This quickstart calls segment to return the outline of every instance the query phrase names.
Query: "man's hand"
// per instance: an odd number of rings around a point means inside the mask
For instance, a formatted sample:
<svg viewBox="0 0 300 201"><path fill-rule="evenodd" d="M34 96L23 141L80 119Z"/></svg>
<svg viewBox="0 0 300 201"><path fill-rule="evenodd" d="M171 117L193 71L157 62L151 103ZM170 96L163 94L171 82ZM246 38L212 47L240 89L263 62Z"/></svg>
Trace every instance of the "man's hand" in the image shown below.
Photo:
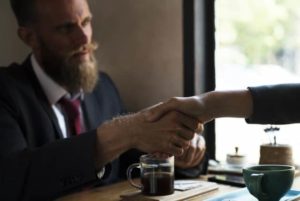
<svg viewBox="0 0 300 201"><path fill-rule="evenodd" d="M181 156L175 157L175 166L181 168L189 168L194 167L200 163L203 159L205 155L206 146L204 138L200 135L198 135L196 134L193 139L188 149L184 150L184 152Z"/></svg>
<svg viewBox="0 0 300 201"><path fill-rule="evenodd" d="M127 115L118 117L101 125L97 130L96 151L96 162L98 167L111 161L127 150L134 148L149 153L164 153L170 155L179 156L183 154L184 150L188 149L198 127L198 120L176 111L172 111L167 113L158 120L154 122L149 122L145 120L144 111L135 114Z"/></svg>
<svg viewBox="0 0 300 201"><path fill-rule="evenodd" d="M194 138L194 134L198 127L198 121L193 118L176 111L172 111L167 113L158 120L154 122L147 122L144 117L144 112L136 113L133 122L132 120L130 132L134 143L133 147L146 152L151 153L160 152L172 155L179 156L183 154L184 150L188 148L192 139Z"/></svg>

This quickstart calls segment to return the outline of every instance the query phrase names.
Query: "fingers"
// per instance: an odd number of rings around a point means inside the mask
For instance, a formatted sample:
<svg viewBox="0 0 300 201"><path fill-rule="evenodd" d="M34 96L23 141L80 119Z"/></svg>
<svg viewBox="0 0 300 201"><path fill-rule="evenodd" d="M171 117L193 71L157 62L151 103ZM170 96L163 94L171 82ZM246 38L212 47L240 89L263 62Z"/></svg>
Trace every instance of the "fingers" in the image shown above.
<svg viewBox="0 0 300 201"><path fill-rule="evenodd" d="M165 144L161 147L162 149L158 152L154 152L157 153L162 154L173 155L178 157L182 155L183 154L185 150L189 148L191 142L190 140L186 140L184 139L180 136L176 134L170 133L169 138L170 139L166 142L162 144ZM163 152L161 151L164 150Z"/></svg>
<svg viewBox="0 0 300 201"><path fill-rule="evenodd" d="M151 153L158 158L165 159L166 159L172 156L173 155L165 153L159 152L153 152L155 153Z"/></svg>
<svg viewBox="0 0 300 201"><path fill-rule="evenodd" d="M188 128L192 131L194 132L197 131L198 127L199 129L199 122L198 120L183 114L178 112L178 122L179 120L181 124L187 128Z"/></svg>
<svg viewBox="0 0 300 201"><path fill-rule="evenodd" d="M187 150L185 150L184 154L179 157L180 161L186 165L186 166L190 166L188 165L193 161L196 151L191 145Z"/></svg>
<svg viewBox="0 0 300 201"><path fill-rule="evenodd" d="M203 123L198 122L197 129L196 127L195 133L198 133L199 134L203 132L204 131L204 127Z"/></svg>
<svg viewBox="0 0 300 201"><path fill-rule="evenodd" d="M201 136L196 135L188 149L184 151L183 155L177 157L175 161L177 166L183 168L188 168L193 167L197 165L203 160L205 153L206 148L205 145L205 141L203 137Z"/></svg>
<svg viewBox="0 0 300 201"><path fill-rule="evenodd" d="M177 156L182 154L190 145L192 139L194 138L195 134L195 130L197 129L198 125L198 121L179 112L174 111L170 112L165 116L164 117L168 121L164 122L169 125L169 130L168 132L170 136L169 144L170 142L170 148L172 148L172 151L176 151L176 153L175 153Z"/></svg>
<svg viewBox="0 0 300 201"><path fill-rule="evenodd" d="M156 121L157 120L161 117L168 112L176 109L177 101L174 100L177 98L171 98L169 101L162 103L157 104L151 107L150 107L144 111L145 119L150 122Z"/></svg>
<svg viewBox="0 0 300 201"><path fill-rule="evenodd" d="M186 139L188 140L182 138L181 136L177 135L172 135L170 140L170 144L172 144L176 146L181 148L186 149L190 146L190 140Z"/></svg>
<svg viewBox="0 0 300 201"><path fill-rule="evenodd" d="M175 156L180 156L184 153L184 149L173 144L170 144L170 146L167 153L168 153Z"/></svg>
<svg viewBox="0 0 300 201"><path fill-rule="evenodd" d="M176 159L176 165L182 168L186 168L193 167L197 164L195 164L196 156L196 149L194 147L190 146L187 150L185 150L183 154L177 158Z"/></svg>
<svg viewBox="0 0 300 201"><path fill-rule="evenodd" d="M195 134L194 131L188 130L190 129L183 128L179 129L176 133L176 136L180 137L181 142L182 140L190 142L194 137Z"/></svg>
<svg viewBox="0 0 300 201"><path fill-rule="evenodd" d="M144 111L137 114L137 116L141 116L142 120L137 122L131 126L134 134L132 139L136 139L134 145L134 147L148 153L159 152L170 154L177 156L182 155L190 145L192 139L194 138L196 130L203 130L203 126L195 119L184 114L180 112L172 110L171 112L168 112L162 116L161 116L159 120L152 122L145 121L144 116ZM152 108L146 109L146 111L161 107L163 107L164 103L156 105ZM138 127L134 130L133 127ZM161 110L164 111L164 109Z"/></svg>
<svg viewBox="0 0 300 201"><path fill-rule="evenodd" d="M195 154L194 156L195 160L193 165L197 165L203 158L205 154L206 149L205 140L203 136L199 135L198 134L196 140L195 145L196 149Z"/></svg>
<svg viewBox="0 0 300 201"><path fill-rule="evenodd" d="M172 111L163 116L167 118L169 122L168 122L170 129L172 129L176 131L178 135L188 140L192 140L194 136L194 133L199 130L203 131L203 126L201 126L197 120L182 113L176 111Z"/></svg>

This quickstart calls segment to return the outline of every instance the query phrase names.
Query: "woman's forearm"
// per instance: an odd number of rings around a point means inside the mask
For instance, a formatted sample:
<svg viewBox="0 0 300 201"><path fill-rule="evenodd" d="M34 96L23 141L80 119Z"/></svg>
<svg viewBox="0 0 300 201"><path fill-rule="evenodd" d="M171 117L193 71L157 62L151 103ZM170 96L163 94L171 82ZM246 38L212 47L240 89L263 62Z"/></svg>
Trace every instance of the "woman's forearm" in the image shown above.
<svg viewBox="0 0 300 201"><path fill-rule="evenodd" d="M209 119L214 119L220 117L239 117L246 118L250 117L253 111L253 103L251 93L247 90L237 90L233 91L215 91L209 92L203 95L202 98L204 103L204 107L205 109L204 113L211 115Z"/></svg>

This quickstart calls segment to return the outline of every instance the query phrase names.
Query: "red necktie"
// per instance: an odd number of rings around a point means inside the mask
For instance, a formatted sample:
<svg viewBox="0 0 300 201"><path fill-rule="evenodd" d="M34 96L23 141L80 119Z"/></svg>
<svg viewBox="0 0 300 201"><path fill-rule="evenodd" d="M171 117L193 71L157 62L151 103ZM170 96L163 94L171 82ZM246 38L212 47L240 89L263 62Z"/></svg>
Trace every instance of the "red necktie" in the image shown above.
<svg viewBox="0 0 300 201"><path fill-rule="evenodd" d="M81 132L82 131L80 118L80 110L79 112L80 104L80 100L78 99L73 99L61 98L59 102L66 115L67 125L68 129L69 127L70 135L79 135Z"/></svg>

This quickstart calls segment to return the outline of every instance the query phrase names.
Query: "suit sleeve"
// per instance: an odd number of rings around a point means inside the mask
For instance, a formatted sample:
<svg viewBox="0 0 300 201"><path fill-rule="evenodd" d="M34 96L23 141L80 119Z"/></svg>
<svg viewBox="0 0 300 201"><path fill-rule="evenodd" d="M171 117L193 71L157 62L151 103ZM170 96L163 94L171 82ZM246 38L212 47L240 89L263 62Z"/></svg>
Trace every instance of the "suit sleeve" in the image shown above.
<svg viewBox="0 0 300 201"><path fill-rule="evenodd" d="M85 186L93 184L93 181L96 181L96 175L93 162L92 153L84 144L90 144L95 141L93 135L86 134L71 140L68 139L55 142L34 150L26 149L1 159L1 200L49 200L72 191L81 189Z"/></svg>
<svg viewBox="0 0 300 201"><path fill-rule="evenodd" d="M63 140L57 140L54 142L34 148L27 145L33 139L27 139L27 133L23 131L23 124L18 118L20 113L17 103L18 96L12 96L12 87L8 88L4 83L0 81L0 129L0 200L11 201L19 201L52 200L56 197L63 194L94 183L97 180L94 161L94 155L96 132L95 130L77 137ZM39 119L36 119L36 124L40 124Z"/></svg>
<svg viewBox="0 0 300 201"><path fill-rule="evenodd" d="M245 120L249 123L268 124L281 124L300 123L300 84L282 84L280 85L274 85L255 87L250 87L248 88L252 95L253 99L253 115L249 118Z"/></svg>

